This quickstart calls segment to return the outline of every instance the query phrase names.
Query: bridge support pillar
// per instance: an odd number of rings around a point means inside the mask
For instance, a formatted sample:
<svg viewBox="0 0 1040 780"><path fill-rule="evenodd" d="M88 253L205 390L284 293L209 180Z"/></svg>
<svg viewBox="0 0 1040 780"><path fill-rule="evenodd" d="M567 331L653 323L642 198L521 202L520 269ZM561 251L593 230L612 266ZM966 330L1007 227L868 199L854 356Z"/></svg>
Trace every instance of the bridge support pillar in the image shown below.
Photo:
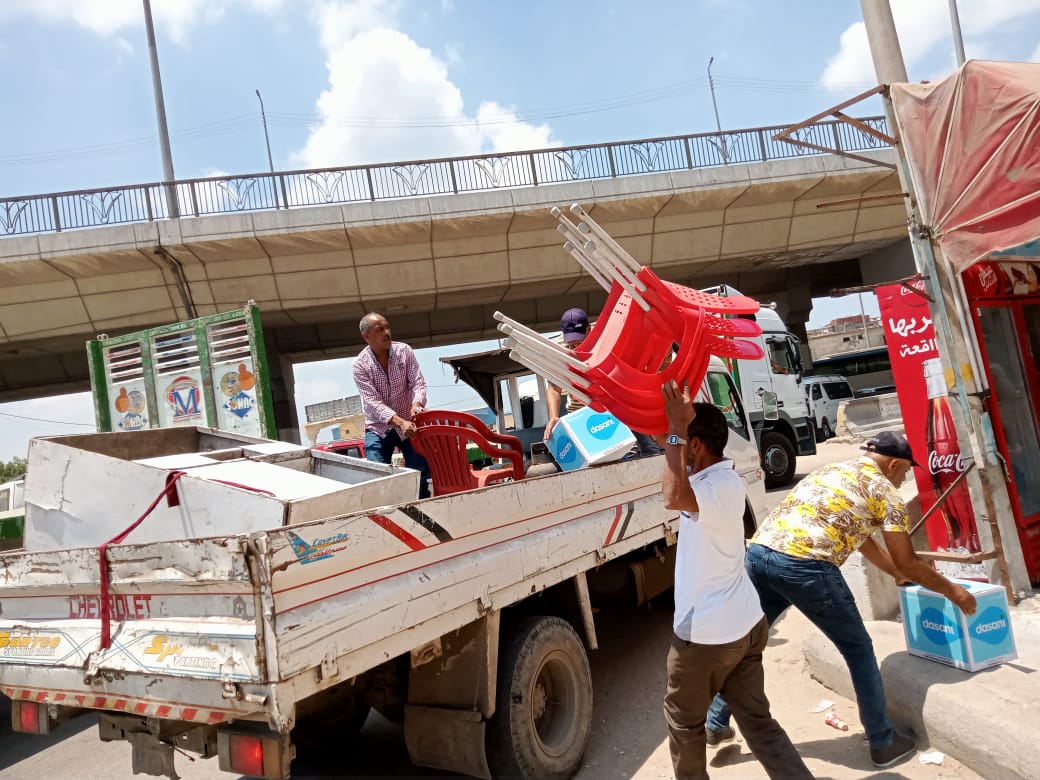
<svg viewBox="0 0 1040 780"><path fill-rule="evenodd" d="M267 347L268 367L277 438L282 441L301 444L298 415L296 406L293 365L290 359L274 351L269 343Z"/></svg>
<svg viewBox="0 0 1040 780"><path fill-rule="evenodd" d="M799 283L789 280L789 285L786 290L780 292L775 296L776 310L786 324L789 331L793 333L805 344L807 343L806 325L809 319L812 307L812 297L808 282Z"/></svg>

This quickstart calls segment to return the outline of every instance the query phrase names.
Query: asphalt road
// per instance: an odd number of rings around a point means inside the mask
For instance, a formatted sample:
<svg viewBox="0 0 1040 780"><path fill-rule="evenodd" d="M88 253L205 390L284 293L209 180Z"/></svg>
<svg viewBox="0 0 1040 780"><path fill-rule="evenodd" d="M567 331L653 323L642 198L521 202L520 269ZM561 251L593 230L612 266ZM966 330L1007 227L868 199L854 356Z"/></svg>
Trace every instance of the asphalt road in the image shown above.
<svg viewBox="0 0 1040 780"><path fill-rule="evenodd" d="M597 615L601 649L591 655L596 707L593 735L577 780L672 777L661 706L664 689L664 662L671 626L670 600L666 597L646 608ZM976 777L948 757L942 767L925 766L913 761L879 776L869 764L860 733L855 728L855 707L808 678L800 648L800 632L814 629L798 616L779 620L767 653L767 683L776 718L785 726L818 777L967 778ZM54 736L42 737L11 733L9 700L0 695L0 775L6 780L38 780L42 778L71 778L97 780L131 777L129 744L99 742L95 717L86 717L64 724ZM293 777L446 777L453 776L411 765L400 730L373 712L357 740L331 746L322 756L301 756L293 763ZM734 745L719 751L712 760L712 776L724 778L752 778L765 777L744 745ZM215 759L190 761L187 757L177 757L177 771L188 780L232 777L220 772ZM854 726L852 733L836 732L823 725L822 716L808 711L823 698L835 700L844 718ZM799 476L821 463L855 456L855 446L830 442L816 457L799 459ZM786 489L769 492L768 503L774 507L786 494Z"/></svg>

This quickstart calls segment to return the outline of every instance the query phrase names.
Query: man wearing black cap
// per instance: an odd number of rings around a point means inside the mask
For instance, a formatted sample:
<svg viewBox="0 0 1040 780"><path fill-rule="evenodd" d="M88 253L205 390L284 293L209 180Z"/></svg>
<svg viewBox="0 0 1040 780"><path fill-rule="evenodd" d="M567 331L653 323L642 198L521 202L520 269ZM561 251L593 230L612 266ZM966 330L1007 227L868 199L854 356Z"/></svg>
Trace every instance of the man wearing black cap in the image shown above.
<svg viewBox="0 0 1040 780"><path fill-rule="evenodd" d="M902 584L910 580L946 596L968 615L975 613L975 599L970 593L944 577L915 555L909 534L907 512L897 489L916 463L905 437L884 431L867 442L864 455L855 460L828 465L808 474L764 520L749 544L745 565L758 592L767 621L771 624L789 605L798 608L834 643L846 661L856 693L860 719L868 737L872 761L879 768L887 768L915 754L916 738L913 732L895 729L888 717L885 694L872 642L839 568L856 549L868 560ZM727 704L717 696L707 716L709 744L733 739ZM880 528L888 552L870 537Z"/></svg>

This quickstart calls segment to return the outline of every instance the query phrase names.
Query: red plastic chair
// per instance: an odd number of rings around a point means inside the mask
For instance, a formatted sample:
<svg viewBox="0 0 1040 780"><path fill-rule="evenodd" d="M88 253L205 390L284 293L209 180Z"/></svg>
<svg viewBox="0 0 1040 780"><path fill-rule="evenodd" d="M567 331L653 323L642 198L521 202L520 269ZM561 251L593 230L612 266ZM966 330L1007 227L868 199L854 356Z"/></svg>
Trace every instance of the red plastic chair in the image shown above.
<svg viewBox="0 0 1040 780"><path fill-rule="evenodd" d="M489 441L509 449L514 449L522 453L522 443L518 437L493 431L477 416L461 411L435 409L422 411L411 420L420 428L431 425L446 425L470 428L481 434Z"/></svg>
<svg viewBox="0 0 1040 780"><path fill-rule="evenodd" d="M475 429L465 426L425 424L409 439L415 448L428 462L433 482L433 493L437 496L445 495L488 486L497 482L521 480L524 476L523 457L522 450L502 447L492 443ZM508 468L474 470L468 459L467 445L472 442L492 458L508 460L513 464Z"/></svg>

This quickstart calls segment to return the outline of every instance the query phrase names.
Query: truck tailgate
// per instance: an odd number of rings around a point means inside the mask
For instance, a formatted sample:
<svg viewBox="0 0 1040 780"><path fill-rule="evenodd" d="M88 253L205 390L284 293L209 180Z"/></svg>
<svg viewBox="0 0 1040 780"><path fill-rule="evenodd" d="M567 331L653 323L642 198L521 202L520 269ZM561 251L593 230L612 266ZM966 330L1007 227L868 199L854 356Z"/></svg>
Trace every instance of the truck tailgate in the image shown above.
<svg viewBox="0 0 1040 780"><path fill-rule="evenodd" d="M229 699L224 685L264 683L266 671L262 633L256 618L258 596L250 572L247 537L116 546L108 549L110 587L107 603L101 603L99 550L89 548L0 554L0 688L10 697L127 711L142 714L215 722L257 706L242 707ZM111 622L111 646L101 649L102 617L106 611Z"/></svg>

